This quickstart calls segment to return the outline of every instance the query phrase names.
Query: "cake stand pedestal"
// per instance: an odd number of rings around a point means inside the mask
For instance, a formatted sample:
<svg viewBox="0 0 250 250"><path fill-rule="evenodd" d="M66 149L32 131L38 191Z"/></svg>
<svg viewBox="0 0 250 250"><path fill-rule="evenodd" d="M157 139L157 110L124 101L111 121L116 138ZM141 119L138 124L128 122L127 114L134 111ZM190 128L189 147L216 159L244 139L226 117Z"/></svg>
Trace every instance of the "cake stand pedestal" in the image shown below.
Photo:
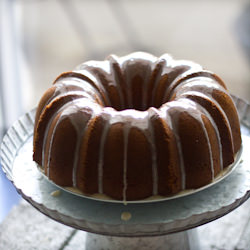
<svg viewBox="0 0 250 250"><path fill-rule="evenodd" d="M137 249L144 250L150 250L154 249L161 250L198 250L202 249L199 244L199 240L196 229L192 229L177 233L164 235L165 236L141 237L127 237L105 236L96 234L88 233L86 235L85 246L81 249L92 250L102 249L105 250L139 250Z"/></svg>
<svg viewBox="0 0 250 250"><path fill-rule="evenodd" d="M57 221L74 228L86 231L84 245L79 247L90 250L95 249L170 249L186 249L193 250L200 249L197 234L195 227L214 220L228 213L236 208L249 198L250 192L250 158L247 154L250 150L250 109L248 104L239 98L235 98L237 107L240 115L243 143L242 159L232 173L219 182L201 191L186 196L164 201L139 203L131 203L127 204L93 200L77 196L59 189L46 179L37 168L32 159L32 138L35 110L24 115L11 127L5 136L1 148L1 164L6 175L22 196L26 200L42 213Z"/></svg>

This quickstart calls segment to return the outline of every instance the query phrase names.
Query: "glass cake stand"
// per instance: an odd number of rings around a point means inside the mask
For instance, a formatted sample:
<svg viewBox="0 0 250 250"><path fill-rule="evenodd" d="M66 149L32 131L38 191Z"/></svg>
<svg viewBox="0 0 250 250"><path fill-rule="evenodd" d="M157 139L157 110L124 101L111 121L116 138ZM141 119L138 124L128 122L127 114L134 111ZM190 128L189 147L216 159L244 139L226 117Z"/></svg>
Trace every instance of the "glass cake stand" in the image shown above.
<svg viewBox="0 0 250 250"><path fill-rule="evenodd" d="M1 160L3 171L21 195L25 199L42 213L59 222L77 229L87 231L84 249L184 249L200 250L196 229L198 226L214 220L228 213L236 208L250 197L250 158L248 154L250 147L250 107L246 101L233 96L240 116L243 143L241 159L233 171L220 181L200 191L188 195L160 201L126 203L110 202L99 200L95 200L78 196L59 188L49 181L38 169L32 159L32 144L35 109L31 110L14 123L5 135L1 147Z"/></svg>

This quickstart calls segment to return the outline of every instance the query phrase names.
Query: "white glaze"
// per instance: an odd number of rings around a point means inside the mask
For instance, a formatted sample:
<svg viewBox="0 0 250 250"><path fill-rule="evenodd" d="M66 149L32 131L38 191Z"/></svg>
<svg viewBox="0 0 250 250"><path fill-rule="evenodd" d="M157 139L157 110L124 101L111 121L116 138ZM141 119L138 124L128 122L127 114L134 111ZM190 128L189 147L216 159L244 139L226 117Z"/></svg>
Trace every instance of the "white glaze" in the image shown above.
<svg viewBox="0 0 250 250"><path fill-rule="evenodd" d="M157 195L158 193L158 173L157 162L157 158L156 147L154 139L154 132L151 125L150 127L149 125L150 134L148 138L150 143L151 148L152 162L152 174L153 188L152 193L153 195Z"/></svg>
<svg viewBox="0 0 250 250"><path fill-rule="evenodd" d="M128 138L131 127L129 123L126 123L124 127L124 149L123 170L123 201L126 202L127 198L126 200L127 183L127 164L128 150L127 152L128 146Z"/></svg>
<svg viewBox="0 0 250 250"><path fill-rule="evenodd" d="M172 107L175 107L176 103L174 102L170 102L160 110L165 113L162 114L165 114L165 119L164 119L173 131L173 132L177 146L178 153L180 166L181 176L181 188L183 191L186 187L186 177L184 160L182 150L182 146L180 142L179 134L175 126L173 126L172 117L171 118L168 112L168 109ZM179 103L178 105L180 105Z"/></svg>
<svg viewBox="0 0 250 250"><path fill-rule="evenodd" d="M200 124L206 139L207 145L209 152L209 156L211 169L212 179L214 179L214 169L212 153L211 146L209 139L209 137L204 123L202 119L202 114L200 111L196 111L199 110L199 106L193 101L188 99L180 99L177 101L180 101L193 108L193 112L192 110L191 113L189 108L189 115L191 115L197 122L198 120Z"/></svg>
<svg viewBox="0 0 250 250"><path fill-rule="evenodd" d="M158 172L157 159L157 155L155 139L154 130L152 125L153 124L148 122L148 129L149 133L147 138L148 138L150 145L151 149L152 161L152 176L153 186L152 195L158 195ZM148 111L147 121L149 121L149 117L155 114L156 111L158 110L150 108Z"/></svg>
<svg viewBox="0 0 250 250"><path fill-rule="evenodd" d="M59 96L68 94L68 92L75 92L78 90L70 90L69 88L72 86L79 88L82 95L86 93L92 98L97 96L103 102L104 102L103 98L99 92L88 82L79 78L73 77L68 77L65 79L59 79L59 81L53 86L56 86L56 90L54 95L53 98L55 98L55 95Z"/></svg>
<svg viewBox="0 0 250 250"><path fill-rule="evenodd" d="M55 112L48 122L46 127L43 139L42 152L42 166L48 166L46 165L45 164L45 158L46 144L48 136L48 133L50 128L53 121L59 113L63 111L63 109L71 105L71 103L67 103L65 104L56 112ZM50 140L50 146L49 146L51 149L52 140ZM47 176L49 176L49 170L48 168ZM48 163L48 160L47 161Z"/></svg>
<svg viewBox="0 0 250 250"><path fill-rule="evenodd" d="M223 159L222 146L220 133L218 128L214 120L210 114L204 107L197 103L196 104L198 108L199 106L200 111L208 118L212 125L216 133L216 134L218 141L219 148L220 162L220 169L223 170ZM211 95L205 95L202 93L195 91L188 91L184 93L183 97L185 98L185 96L189 95L198 96L210 101L214 103L212 104L215 105L217 109L221 109L219 107L216 103L217 103L215 99L211 97L213 96Z"/></svg>
<svg viewBox="0 0 250 250"><path fill-rule="evenodd" d="M167 65L171 63L171 57L169 57L168 59L167 57L167 62L165 58L160 58L160 59L156 66L160 67L158 72L157 73L157 74L153 88L151 97L150 102L150 103L154 103L154 99L155 97L156 91L160 82L160 80L162 76L163 75L168 73L169 71L170 73L170 69ZM148 89L145 90L148 91ZM147 94L146 92L145 95Z"/></svg>
<svg viewBox="0 0 250 250"><path fill-rule="evenodd" d="M116 78L115 80L115 76L117 73L115 70L114 65L119 65L118 61L118 57L114 55L111 55L107 58L110 62L110 74L114 73L112 74L115 74L111 77L113 77L113 81L112 81L117 90L119 94L119 96L121 103L121 108L123 109L127 108L125 106L125 98L122 92L121 84L119 82L118 83Z"/></svg>
<svg viewBox="0 0 250 250"><path fill-rule="evenodd" d="M77 70L73 72L79 73L85 76L90 79L92 83L95 83L95 85L105 97L107 102L106 104L107 106L111 106L111 102L109 97L102 84L100 84L99 80L96 79L93 74L92 74L88 71L85 69L80 69L82 70ZM79 66L80 68L82 67L80 66Z"/></svg>
<svg viewBox="0 0 250 250"><path fill-rule="evenodd" d="M80 145L82 136L84 135L84 131L82 131L82 128L71 119L71 114L74 113L78 112L81 108L88 107L90 103L90 101L84 98L82 99L77 99L62 106L51 118L47 125L45 134L43 144L43 156L42 161L44 166L45 160L44 155L46 143L48 132L51 126L52 121L59 115L59 116L55 125L54 125L52 133L49 144L49 148L47 162L45 165L47 168L47 175L49 178L50 165L51 153L54 137L57 127L63 119L68 118L71 122L75 129L78 136L77 137L77 142L75 152L79 152ZM78 154L75 153L75 156L73 164L73 171L72 176L73 174L73 185L76 186L76 174L78 159L77 159ZM100 109L98 105L92 104L97 107L96 108L96 112Z"/></svg>
<svg viewBox="0 0 250 250"><path fill-rule="evenodd" d="M109 131L110 126L109 122L107 122L104 127L101 137L99 153L98 168L98 192L101 194L103 194L103 173L104 155L104 147L108 131Z"/></svg>

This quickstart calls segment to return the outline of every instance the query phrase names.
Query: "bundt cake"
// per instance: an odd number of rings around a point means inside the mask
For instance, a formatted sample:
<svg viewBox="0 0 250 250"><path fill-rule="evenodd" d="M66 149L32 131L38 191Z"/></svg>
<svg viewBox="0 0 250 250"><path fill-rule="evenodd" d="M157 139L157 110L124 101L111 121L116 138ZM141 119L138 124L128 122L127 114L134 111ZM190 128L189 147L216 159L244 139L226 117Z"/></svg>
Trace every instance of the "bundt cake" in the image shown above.
<svg viewBox="0 0 250 250"><path fill-rule="evenodd" d="M58 185L69 187L75 187L87 195L102 194L118 200L137 200L156 195L167 196L175 194L183 190L199 188L210 183L221 171L232 163L241 146L241 138L239 121L236 109L223 81L215 74L202 68L199 64L190 61L174 60L170 55L165 54L158 58L150 54L142 52L136 52L123 57L119 57L112 55L103 61L89 61L82 64L73 71L61 74L55 81L52 87L48 89L41 99L37 109L34 130L34 161L41 166L48 178Z"/></svg>

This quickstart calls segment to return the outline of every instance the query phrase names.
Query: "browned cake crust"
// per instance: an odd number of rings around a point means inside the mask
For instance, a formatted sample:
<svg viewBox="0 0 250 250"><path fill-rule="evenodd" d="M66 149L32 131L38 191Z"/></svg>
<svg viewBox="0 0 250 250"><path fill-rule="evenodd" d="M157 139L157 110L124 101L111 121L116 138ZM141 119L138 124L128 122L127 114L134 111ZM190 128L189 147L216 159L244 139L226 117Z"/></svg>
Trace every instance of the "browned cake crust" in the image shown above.
<svg viewBox="0 0 250 250"><path fill-rule="evenodd" d="M105 61L90 61L82 64L73 71L61 74L55 81L52 87L46 91L39 103L35 120L34 137L34 159L44 170L49 179L62 186L73 186L88 195L99 193L104 194L118 200L137 200L147 198L154 195L166 196L175 194L183 190L201 187L209 183L225 168L234 162L235 155L241 147L241 138L239 121L237 111L224 83L217 75L204 69L199 65L190 61L174 60L170 55L166 54L158 58L150 54L138 52L123 57L109 56Z"/></svg>

